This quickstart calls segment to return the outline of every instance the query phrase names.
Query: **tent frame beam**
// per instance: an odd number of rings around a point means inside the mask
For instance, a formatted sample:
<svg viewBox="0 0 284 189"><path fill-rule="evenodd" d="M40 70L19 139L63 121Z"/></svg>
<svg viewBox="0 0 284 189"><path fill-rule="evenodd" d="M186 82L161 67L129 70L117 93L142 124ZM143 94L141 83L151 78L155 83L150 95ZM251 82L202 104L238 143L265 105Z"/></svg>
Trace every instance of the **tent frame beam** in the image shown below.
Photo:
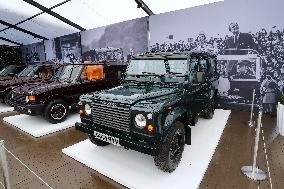
<svg viewBox="0 0 284 189"><path fill-rule="evenodd" d="M52 16L71 26L75 28L76 28L81 31L85 31L86 29L71 21L58 14L50 9L49 9L38 3L32 0L22 0L27 3L28 3L33 6Z"/></svg>
<svg viewBox="0 0 284 189"><path fill-rule="evenodd" d="M16 42L6 38L2 37L0 37L1 40L9 42L17 45L22 46L23 44Z"/></svg>
<svg viewBox="0 0 284 189"><path fill-rule="evenodd" d="M32 19L46 12L43 11L30 17L15 24L16 26ZM72 0L66 0L49 8L50 10L60 6ZM4 31L10 28L11 27L7 27L7 28L0 30L0 32Z"/></svg>
<svg viewBox="0 0 284 189"><path fill-rule="evenodd" d="M19 27L10 23L6 22L2 20L0 20L0 24L5 25L9 27L22 32L30 35L36 38L43 39L43 40L47 40L47 38L32 32Z"/></svg>
<svg viewBox="0 0 284 189"><path fill-rule="evenodd" d="M137 8L142 8L149 16L154 15L153 11L148 7L146 3L143 2L143 0L135 0L135 1L137 4Z"/></svg>

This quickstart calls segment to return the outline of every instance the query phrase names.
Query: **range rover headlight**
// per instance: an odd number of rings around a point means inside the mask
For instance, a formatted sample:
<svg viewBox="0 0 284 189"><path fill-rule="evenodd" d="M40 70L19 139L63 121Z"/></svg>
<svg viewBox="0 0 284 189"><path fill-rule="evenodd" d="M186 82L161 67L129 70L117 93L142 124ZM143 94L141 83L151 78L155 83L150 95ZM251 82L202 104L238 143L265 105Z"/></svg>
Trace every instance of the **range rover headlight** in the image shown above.
<svg viewBox="0 0 284 189"><path fill-rule="evenodd" d="M145 127L146 125L146 120L145 116L141 114L137 114L135 117L135 123L136 127L140 128L141 129Z"/></svg>
<svg viewBox="0 0 284 189"><path fill-rule="evenodd" d="M91 108L89 104L85 104L85 108L84 106L86 114L89 115L91 114Z"/></svg>

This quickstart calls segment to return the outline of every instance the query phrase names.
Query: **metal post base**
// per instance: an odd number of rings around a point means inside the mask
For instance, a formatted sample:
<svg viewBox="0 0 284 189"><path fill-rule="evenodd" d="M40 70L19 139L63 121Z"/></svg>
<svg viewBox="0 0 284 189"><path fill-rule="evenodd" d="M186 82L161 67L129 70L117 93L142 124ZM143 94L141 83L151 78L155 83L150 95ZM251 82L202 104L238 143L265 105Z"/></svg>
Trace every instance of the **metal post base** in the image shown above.
<svg viewBox="0 0 284 189"><path fill-rule="evenodd" d="M255 121L249 121L247 122L250 127L254 127L255 125Z"/></svg>
<svg viewBox="0 0 284 189"><path fill-rule="evenodd" d="M242 173L246 175L249 178L256 181L260 181L265 180L266 176L266 173L263 171L257 168L255 168L255 171L254 175L252 172L253 170L252 166L243 166L241 169Z"/></svg>

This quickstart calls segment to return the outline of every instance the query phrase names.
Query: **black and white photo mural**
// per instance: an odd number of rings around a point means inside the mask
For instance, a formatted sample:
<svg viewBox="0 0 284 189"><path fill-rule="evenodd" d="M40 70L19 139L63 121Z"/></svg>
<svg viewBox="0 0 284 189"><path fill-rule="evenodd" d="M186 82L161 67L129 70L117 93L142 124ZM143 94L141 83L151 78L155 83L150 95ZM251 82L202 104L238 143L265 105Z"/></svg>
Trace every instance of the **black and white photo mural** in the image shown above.
<svg viewBox="0 0 284 189"><path fill-rule="evenodd" d="M150 38L149 47L149 51L154 52L179 52L193 50L210 51L217 54L218 63L217 67L219 75L218 94L218 101L219 107L232 109L249 110L252 98L253 89L256 89L256 98L257 104L262 105L265 113L270 113L276 111L277 97L284 89L284 22L279 19L284 17L284 13L282 9L284 6L284 1L280 0L274 0L270 1L262 0L225 0L225 1L187 9L151 16L149 22Z"/></svg>
<svg viewBox="0 0 284 189"><path fill-rule="evenodd" d="M32 64L39 62L45 61L44 47L44 43L43 42L39 42L37 43L36 43L25 45L21 47L22 53L22 57L23 63Z"/></svg>
<svg viewBox="0 0 284 189"><path fill-rule="evenodd" d="M57 61L63 63L69 63L81 61L81 50L80 33L74 33L72 34L71 34L55 38L44 42L45 47L46 59L47 60Z"/></svg>
<svg viewBox="0 0 284 189"><path fill-rule="evenodd" d="M148 26L147 28L148 21L148 17L145 17L136 19L115 24L111 25L88 30L81 32L82 54L83 61L95 61L110 60L114 61L118 63L125 63L134 55L140 54L146 52L148 47Z"/></svg>

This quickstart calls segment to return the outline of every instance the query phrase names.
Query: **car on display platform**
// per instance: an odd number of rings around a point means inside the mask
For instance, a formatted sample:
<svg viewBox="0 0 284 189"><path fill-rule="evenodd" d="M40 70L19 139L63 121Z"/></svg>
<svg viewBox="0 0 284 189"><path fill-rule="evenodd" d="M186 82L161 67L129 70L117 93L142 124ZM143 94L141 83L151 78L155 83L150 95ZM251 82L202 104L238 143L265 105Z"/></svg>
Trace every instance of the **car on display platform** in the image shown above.
<svg viewBox="0 0 284 189"><path fill-rule="evenodd" d="M16 87L21 86L28 83L31 83L39 81L44 82L52 79L54 72L61 66L57 64L43 63L39 63L34 65L29 65L17 75L15 75L12 79L8 79L0 80L0 99L9 106L9 99L10 98L12 89Z"/></svg>
<svg viewBox="0 0 284 189"><path fill-rule="evenodd" d="M213 118L215 96L217 92L214 84L217 80L216 67L216 56L207 52L202 52L192 51L185 53L156 53L158 54L145 53L144 55L134 56L129 63L123 84L114 88L100 92L87 94L80 97L80 112L81 122L75 124L76 129L87 134L91 142L99 146L104 146L111 143L117 145L123 146L127 149L131 149L154 156L155 165L165 172L171 172L175 170L181 159L185 144L191 144L191 126L196 125L199 115L209 119Z"/></svg>
<svg viewBox="0 0 284 189"><path fill-rule="evenodd" d="M26 65L24 64L20 64L16 65L8 65L1 70L0 73L0 80L12 79L12 78L18 74L25 68L26 68Z"/></svg>
<svg viewBox="0 0 284 189"><path fill-rule="evenodd" d="M62 122L66 120L70 110L79 110L78 107L79 97L83 94L106 89L119 85L120 82L126 69L126 66L122 65L111 64L111 62L98 62L89 64L85 63L77 64L70 64L65 66L57 79L47 83L38 82L31 84L24 85L20 87L15 88L12 92L10 100L11 103L18 112L30 115L41 115L48 121L54 124Z"/></svg>

